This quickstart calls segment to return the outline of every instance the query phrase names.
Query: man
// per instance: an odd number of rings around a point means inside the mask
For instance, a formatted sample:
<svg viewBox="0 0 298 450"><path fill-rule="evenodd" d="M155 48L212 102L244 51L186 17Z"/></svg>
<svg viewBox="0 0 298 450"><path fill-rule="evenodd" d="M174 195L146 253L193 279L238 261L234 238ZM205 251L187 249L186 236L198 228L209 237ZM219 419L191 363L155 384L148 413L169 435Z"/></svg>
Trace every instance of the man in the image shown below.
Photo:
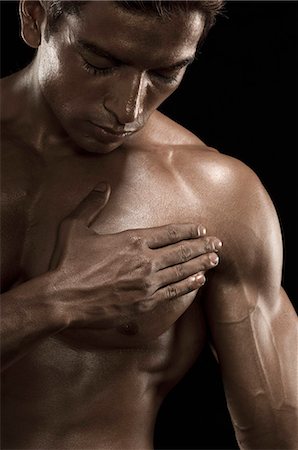
<svg viewBox="0 0 298 450"><path fill-rule="evenodd" d="M281 285L282 246L278 221L270 199L254 173L242 163L209 148L195 136L158 112L157 108L178 86L200 43L211 25L221 2L32 2L22 0L20 4L23 39L38 51L32 63L22 71L2 80L3 182L3 294L2 298L3 406L3 448L60 449L151 449L156 415L165 396L191 366L200 353L210 332L215 353L221 368L229 409L240 448L295 448L297 424L297 338L296 315Z"/></svg>

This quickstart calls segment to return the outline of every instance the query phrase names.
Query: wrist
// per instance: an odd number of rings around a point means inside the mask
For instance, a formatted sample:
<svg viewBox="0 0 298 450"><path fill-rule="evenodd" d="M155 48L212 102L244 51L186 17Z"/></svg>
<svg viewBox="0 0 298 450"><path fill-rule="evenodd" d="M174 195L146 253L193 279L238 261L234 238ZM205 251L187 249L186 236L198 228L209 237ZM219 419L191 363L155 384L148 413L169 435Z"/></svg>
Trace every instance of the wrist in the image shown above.
<svg viewBox="0 0 298 450"><path fill-rule="evenodd" d="M40 302L44 310L47 314L49 322L49 326L54 333L68 328L71 321L69 312L67 306L65 290L63 289L63 285L60 281L61 277L58 270L53 270L41 275L38 280L40 292Z"/></svg>

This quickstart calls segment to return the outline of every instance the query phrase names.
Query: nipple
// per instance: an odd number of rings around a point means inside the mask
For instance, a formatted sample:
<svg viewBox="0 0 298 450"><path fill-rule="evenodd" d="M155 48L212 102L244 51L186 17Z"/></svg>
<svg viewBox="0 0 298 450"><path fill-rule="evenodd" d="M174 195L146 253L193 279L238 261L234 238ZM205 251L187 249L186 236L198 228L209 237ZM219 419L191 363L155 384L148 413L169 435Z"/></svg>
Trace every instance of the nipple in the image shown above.
<svg viewBox="0 0 298 450"><path fill-rule="evenodd" d="M128 323L123 324L118 327L117 326L117 331L120 331L118 332L124 335L131 336L132 336L136 335L138 332L138 327L136 323L132 322L128 322Z"/></svg>

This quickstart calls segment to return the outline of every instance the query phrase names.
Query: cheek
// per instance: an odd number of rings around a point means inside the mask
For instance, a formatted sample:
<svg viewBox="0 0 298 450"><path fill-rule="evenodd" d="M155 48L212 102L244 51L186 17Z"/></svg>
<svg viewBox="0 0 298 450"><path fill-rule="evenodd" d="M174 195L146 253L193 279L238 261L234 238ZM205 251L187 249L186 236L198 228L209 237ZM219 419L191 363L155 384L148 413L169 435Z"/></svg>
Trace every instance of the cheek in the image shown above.
<svg viewBox="0 0 298 450"><path fill-rule="evenodd" d="M71 59L66 51L56 51L55 46L49 46L43 50L39 56L39 71L38 69L39 84L45 98L58 115L72 115L80 110L85 106L87 102L85 89L83 88L84 84L80 72L80 68L79 64L74 65L70 63Z"/></svg>
<svg viewBox="0 0 298 450"><path fill-rule="evenodd" d="M42 46L38 51L37 59L38 61L38 73L39 83L42 87L59 79L63 71L63 65L61 57L59 57L59 54L53 45L48 45L46 46Z"/></svg>

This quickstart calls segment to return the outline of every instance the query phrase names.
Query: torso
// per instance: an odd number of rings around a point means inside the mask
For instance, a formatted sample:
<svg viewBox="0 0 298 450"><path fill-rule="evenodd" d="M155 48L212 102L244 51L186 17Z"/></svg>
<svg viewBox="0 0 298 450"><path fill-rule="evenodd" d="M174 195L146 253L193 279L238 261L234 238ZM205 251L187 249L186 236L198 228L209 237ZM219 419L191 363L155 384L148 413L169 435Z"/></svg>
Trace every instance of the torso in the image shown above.
<svg viewBox="0 0 298 450"><path fill-rule="evenodd" d="M72 330L44 340L29 354L10 367L3 378L4 424L5 448L80 448L151 449L155 417L161 402L167 392L186 372L194 362L205 343L205 326L200 303L197 299L177 321L159 337L137 346L130 337L121 337L121 345L109 345L109 336L105 342L96 331ZM8 137L3 144L3 177L2 184L4 192L3 220L3 234L10 237L3 254L4 289L47 272L54 247L59 224L78 204L99 181L107 181L112 187L111 198L94 226L98 233L116 233L125 229L150 227L179 222L197 222L212 227L215 205L210 204L207 181L204 173L215 154L194 137L179 145L168 142L162 145L133 146L120 148L108 155L98 156L77 153L46 160L19 142L15 142ZM200 181L193 185L192 158L201 159L201 172L196 178ZM195 299L196 293L190 294Z"/></svg>

